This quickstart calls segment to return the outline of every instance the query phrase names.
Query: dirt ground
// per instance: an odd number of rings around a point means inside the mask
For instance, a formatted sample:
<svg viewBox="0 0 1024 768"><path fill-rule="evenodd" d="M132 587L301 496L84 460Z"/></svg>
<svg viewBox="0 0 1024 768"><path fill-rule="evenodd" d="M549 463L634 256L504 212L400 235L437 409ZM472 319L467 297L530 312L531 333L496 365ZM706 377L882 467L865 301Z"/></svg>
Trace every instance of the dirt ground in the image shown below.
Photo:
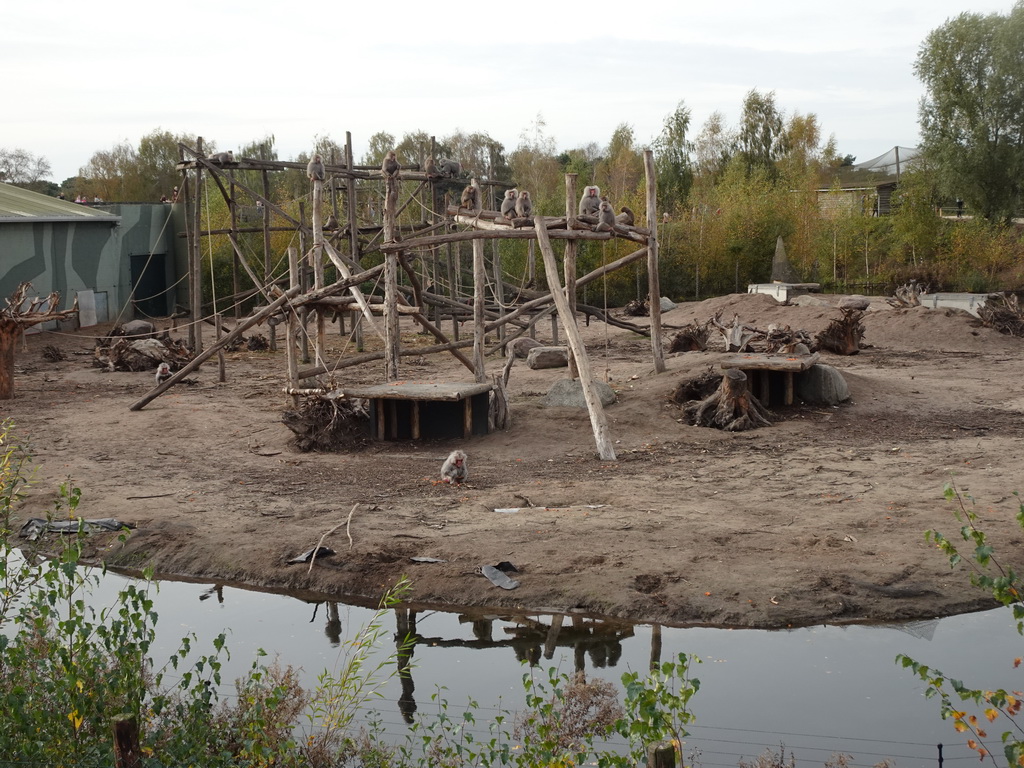
<svg viewBox="0 0 1024 768"><path fill-rule="evenodd" d="M650 339L594 322L584 330L595 375L613 386L619 401L605 411L618 461L599 461L586 410L543 408L541 397L566 369L531 370L518 360L510 377L512 428L468 441L470 480L462 488L436 484L439 467L455 442L392 442L349 453L299 453L280 417L287 407L284 353L229 353L226 383L219 383L215 358L197 373L195 386L177 386L136 413L128 408L153 387L153 372L112 373L91 366L94 338L109 329L101 326L66 335L32 334L16 354L15 399L0 403L36 454L35 488L19 517L46 515L60 481L69 476L84 490L80 513L87 518L113 517L138 526L124 547L109 535L92 534L92 556L125 567L153 566L158 574L374 600L404 573L412 579L414 601L441 607L500 607L504 610L581 612L675 625L699 624L772 628L827 622L888 621L939 616L991 605L923 536L928 528L955 534L959 526L941 492L950 479L972 498L1003 559L1020 566L1021 531L1017 524L1024 430L1024 340L1000 335L959 310L892 309L877 298L865 318L865 348L856 356L823 355L848 381L853 399L839 406L776 406L773 426L739 434L685 425L669 397L677 383L716 364L720 352L668 355L666 373L654 375ZM832 306L785 306L764 295L735 295L682 305L663 316L667 337L692 319L705 321L718 311L763 329L773 322L815 334L840 313ZM402 376L409 381L471 381L471 374L450 356L402 357ZM479 566L502 561L518 566L519 589L500 590L479 574ZM309 567L284 564L342 522L325 542L338 553ZM342 370L340 384L383 382L382 363ZM45 344L62 348L67 360L51 364L40 353ZM432 344L409 327L403 344ZM332 329L329 343L340 350L344 340ZM443 563L414 563L412 557L440 558ZM495 508L532 508L497 514Z"/></svg>

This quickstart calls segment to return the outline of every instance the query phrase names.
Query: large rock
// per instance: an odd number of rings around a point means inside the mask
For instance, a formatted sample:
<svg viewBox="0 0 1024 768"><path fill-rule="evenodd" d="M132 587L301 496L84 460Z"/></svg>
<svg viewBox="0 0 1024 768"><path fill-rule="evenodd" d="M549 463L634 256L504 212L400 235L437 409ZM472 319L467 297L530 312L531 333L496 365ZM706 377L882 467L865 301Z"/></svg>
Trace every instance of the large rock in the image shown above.
<svg viewBox="0 0 1024 768"><path fill-rule="evenodd" d="M563 407L586 408L586 402L583 394L582 379L561 379L556 381L542 401L542 405L546 407ZM616 395L610 386L603 381L593 380L597 390L599 398L603 406L612 405L616 400Z"/></svg>
<svg viewBox="0 0 1024 768"><path fill-rule="evenodd" d="M156 330L155 326L152 322L137 319L125 323L121 326L121 330L125 336L132 337L142 337L155 335Z"/></svg>
<svg viewBox="0 0 1024 768"><path fill-rule="evenodd" d="M870 299L861 295L850 295L842 297L839 301L837 306L841 309L856 310L867 310L870 305Z"/></svg>
<svg viewBox="0 0 1024 768"><path fill-rule="evenodd" d="M660 298L660 309L663 314L677 308L678 305L672 301L668 298L664 296Z"/></svg>
<svg viewBox="0 0 1024 768"><path fill-rule="evenodd" d="M543 346L541 342L529 337L520 337L511 342L509 346L517 358L523 359L527 358L529 352L533 349Z"/></svg>
<svg viewBox="0 0 1024 768"><path fill-rule="evenodd" d="M840 372L832 366L821 364L815 364L806 371L795 375L794 387L797 396L807 404L835 405L850 399L850 393L848 385Z"/></svg>
<svg viewBox="0 0 1024 768"><path fill-rule="evenodd" d="M566 347L562 346L539 346L530 350L527 356L527 365L532 369L542 369L560 367L566 367L568 364L568 352Z"/></svg>

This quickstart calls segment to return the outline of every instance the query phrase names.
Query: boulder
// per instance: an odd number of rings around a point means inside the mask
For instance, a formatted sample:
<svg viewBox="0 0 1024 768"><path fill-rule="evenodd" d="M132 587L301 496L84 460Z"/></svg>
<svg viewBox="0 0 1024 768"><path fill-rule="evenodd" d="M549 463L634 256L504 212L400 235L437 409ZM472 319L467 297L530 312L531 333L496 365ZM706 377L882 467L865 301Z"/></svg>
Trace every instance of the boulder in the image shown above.
<svg viewBox="0 0 1024 768"><path fill-rule="evenodd" d="M561 379L556 381L541 402L544 407L562 407L587 408L583 393L582 380L576 379ZM603 406L609 406L617 400L614 390L606 383L598 380L593 380L597 390L599 398Z"/></svg>
<svg viewBox="0 0 1024 768"><path fill-rule="evenodd" d="M807 404L835 405L850 399L850 393L848 385L840 372L832 366L821 364L815 364L806 371L795 376L794 386L796 395Z"/></svg>
<svg viewBox="0 0 1024 768"><path fill-rule="evenodd" d="M668 312L676 308L678 305L666 297L660 297L660 309L662 313Z"/></svg>
<svg viewBox="0 0 1024 768"><path fill-rule="evenodd" d="M868 309L870 305L870 299L861 295L852 295L842 297L839 301L837 305L839 309L858 310L864 311Z"/></svg>
<svg viewBox="0 0 1024 768"><path fill-rule="evenodd" d="M543 346L541 342L529 337L520 337L511 342L508 346L517 358L523 359L527 358L529 352L533 349Z"/></svg>
<svg viewBox="0 0 1024 768"><path fill-rule="evenodd" d="M128 337L140 337L151 336L156 333L155 325L151 322L144 320L132 320L121 325L122 334Z"/></svg>
<svg viewBox="0 0 1024 768"><path fill-rule="evenodd" d="M568 351L566 347L560 346L539 346L530 350L526 358L528 367L532 369L542 369L560 367L566 367L568 364Z"/></svg>

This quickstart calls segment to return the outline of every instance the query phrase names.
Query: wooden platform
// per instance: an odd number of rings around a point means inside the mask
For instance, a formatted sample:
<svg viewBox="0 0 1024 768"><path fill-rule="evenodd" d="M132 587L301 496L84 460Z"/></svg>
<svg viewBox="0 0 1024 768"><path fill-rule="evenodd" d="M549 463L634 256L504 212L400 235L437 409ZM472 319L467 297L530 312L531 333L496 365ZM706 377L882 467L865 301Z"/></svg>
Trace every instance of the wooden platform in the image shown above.
<svg viewBox="0 0 1024 768"><path fill-rule="evenodd" d="M400 381L386 384L346 387L340 389L346 397L367 399L370 403L372 436L379 440L468 438L473 435L487 434L490 383L469 383Z"/></svg>
<svg viewBox="0 0 1024 768"><path fill-rule="evenodd" d="M818 362L820 354L816 353L805 355L790 355L767 353L737 353L722 359L720 365L722 369L738 368L748 376L750 389L763 405L770 407L774 390L776 402L786 405L792 405L794 398L793 375L805 371Z"/></svg>

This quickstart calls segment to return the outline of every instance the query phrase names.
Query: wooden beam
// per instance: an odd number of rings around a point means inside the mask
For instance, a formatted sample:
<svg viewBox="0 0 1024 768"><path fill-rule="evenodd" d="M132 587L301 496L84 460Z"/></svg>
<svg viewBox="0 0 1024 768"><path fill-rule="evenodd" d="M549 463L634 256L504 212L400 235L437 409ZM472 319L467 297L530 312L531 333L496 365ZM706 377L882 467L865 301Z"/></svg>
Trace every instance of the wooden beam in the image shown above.
<svg viewBox="0 0 1024 768"><path fill-rule="evenodd" d="M473 358L476 382L481 383L486 382L485 360L484 356L485 334L484 308L486 287L484 248L484 240L476 239L472 241L473 253L474 297L473 301L474 323L474 335Z"/></svg>
<svg viewBox="0 0 1024 768"><path fill-rule="evenodd" d="M599 456L603 461L616 461L614 449L607 433L608 429L602 405L592 377L589 360L577 326L559 282L558 267L548 234L543 222L543 217L538 217L537 237L543 257L547 282L552 292L552 296L562 320L569 345L575 355L579 369L583 395L586 402Z"/></svg>
<svg viewBox="0 0 1024 768"><path fill-rule="evenodd" d="M661 304L656 202L657 202L656 172L652 150L648 149L644 151L644 164L646 179L647 224L651 234L647 237L648 255L649 310L650 314L652 347L655 373L663 373L666 369L664 351L662 345Z"/></svg>
<svg viewBox="0 0 1024 768"><path fill-rule="evenodd" d="M242 334L247 329L280 310L292 297L298 293L298 289L289 288L284 294L252 316L244 320L216 344L198 355L170 378L160 384L131 406L129 410L136 411L140 410L147 404L184 378L199 366L219 349L229 344Z"/></svg>

